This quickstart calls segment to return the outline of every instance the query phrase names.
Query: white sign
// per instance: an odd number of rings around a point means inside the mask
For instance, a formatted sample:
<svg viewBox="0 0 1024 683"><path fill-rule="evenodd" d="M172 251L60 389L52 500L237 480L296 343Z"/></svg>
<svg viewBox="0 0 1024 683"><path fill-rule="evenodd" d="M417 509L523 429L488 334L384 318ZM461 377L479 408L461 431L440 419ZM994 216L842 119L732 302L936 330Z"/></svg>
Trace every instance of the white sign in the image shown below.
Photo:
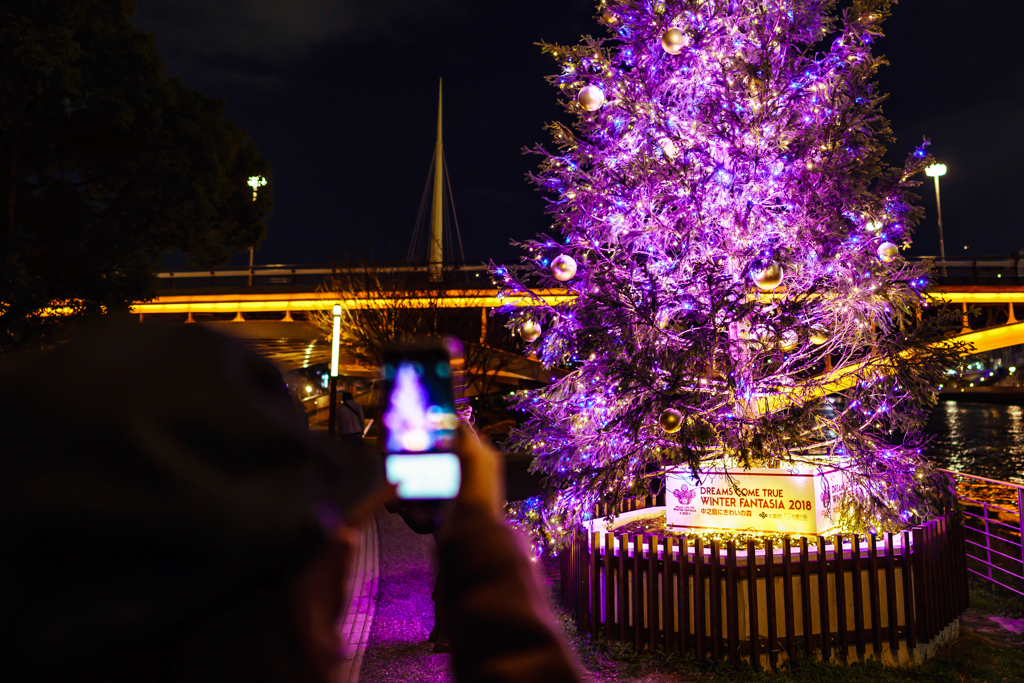
<svg viewBox="0 0 1024 683"><path fill-rule="evenodd" d="M669 528L722 529L814 535L826 533L836 525L826 513L823 496L829 495L836 502L842 490L843 479L841 471L831 470L823 474L764 468L754 468L747 470L739 469L716 473L704 474L698 483L689 470L681 469L666 471L666 523Z"/></svg>

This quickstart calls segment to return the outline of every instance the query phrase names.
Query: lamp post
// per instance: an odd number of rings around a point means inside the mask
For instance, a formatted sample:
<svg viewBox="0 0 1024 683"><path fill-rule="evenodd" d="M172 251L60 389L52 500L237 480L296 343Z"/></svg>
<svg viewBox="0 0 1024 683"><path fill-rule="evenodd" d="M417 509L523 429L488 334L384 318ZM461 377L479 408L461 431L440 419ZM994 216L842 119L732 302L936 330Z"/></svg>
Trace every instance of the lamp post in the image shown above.
<svg viewBox="0 0 1024 683"><path fill-rule="evenodd" d="M336 411L335 407L337 395L337 386L339 355L339 348L341 305L335 304L332 311L333 317L332 350L330 376L329 405L329 436L333 438L336 432Z"/></svg>
<svg viewBox="0 0 1024 683"><path fill-rule="evenodd" d="M943 263L941 272L942 276L946 276L945 256L941 209L939 178L946 173L947 169L946 164L933 164L925 169L926 175L934 178L939 232L940 242L940 257Z"/></svg>
<svg viewBox="0 0 1024 683"><path fill-rule="evenodd" d="M266 179L261 176L252 176L248 178L247 184L252 188L253 194L253 201L257 201L258 188L266 185L267 183ZM249 269L248 286L253 286L253 272L254 246L250 246L249 251Z"/></svg>

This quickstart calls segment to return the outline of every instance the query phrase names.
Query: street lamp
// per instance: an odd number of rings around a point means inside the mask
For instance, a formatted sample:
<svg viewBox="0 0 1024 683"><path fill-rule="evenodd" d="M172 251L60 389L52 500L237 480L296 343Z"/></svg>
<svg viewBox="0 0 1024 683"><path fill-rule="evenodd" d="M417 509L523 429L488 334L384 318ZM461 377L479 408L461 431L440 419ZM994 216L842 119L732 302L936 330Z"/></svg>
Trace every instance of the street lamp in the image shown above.
<svg viewBox="0 0 1024 683"><path fill-rule="evenodd" d="M267 183L266 179L261 176L252 176L248 178L247 184L252 188L253 194L253 201L257 201L258 188L266 185ZM249 272L248 285L253 286L253 272L254 246L250 246Z"/></svg>
<svg viewBox="0 0 1024 683"><path fill-rule="evenodd" d="M329 408L329 436L334 438L336 430L336 412L335 407L337 395L337 384L339 357L340 331L340 318L342 309L340 304L335 304L332 309L333 317L333 323L330 377Z"/></svg>
<svg viewBox="0 0 1024 683"><path fill-rule="evenodd" d="M933 164L925 169L926 175L934 178L937 207L938 222L940 241L940 257L943 263L942 272L942 276L946 275L944 243L941 212L940 189L939 178L946 173L947 169L946 164Z"/></svg>

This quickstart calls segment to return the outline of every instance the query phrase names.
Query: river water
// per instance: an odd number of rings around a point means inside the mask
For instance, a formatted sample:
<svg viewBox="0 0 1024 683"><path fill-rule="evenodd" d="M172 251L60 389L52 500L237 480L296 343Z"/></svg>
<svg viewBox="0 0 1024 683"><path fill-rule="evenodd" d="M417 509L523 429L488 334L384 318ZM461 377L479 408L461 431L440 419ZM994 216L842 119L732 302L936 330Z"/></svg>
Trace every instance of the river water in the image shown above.
<svg viewBox="0 0 1024 683"><path fill-rule="evenodd" d="M948 401L940 401L930 416L925 432L933 438L925 451L943 468L1002 481L1024 483L1024 408L1017 405L1002 405ZM1016 523L1017 517L1010 512L1018 507L1018 492L1016 488L961 478L958 482L958 491L961 497L970 500L987 502L1003 508L999 515L1008 515L1004 521Z"/></svg>
<svg viewBox="0 0 1024 683"><path fill-rule="evenodd" d="M1024 480L1024 408L1016 405L999 405L950 401L940 401L930 417L924 432L933 438L925 452L944 468L1004 481Z"/></svg>

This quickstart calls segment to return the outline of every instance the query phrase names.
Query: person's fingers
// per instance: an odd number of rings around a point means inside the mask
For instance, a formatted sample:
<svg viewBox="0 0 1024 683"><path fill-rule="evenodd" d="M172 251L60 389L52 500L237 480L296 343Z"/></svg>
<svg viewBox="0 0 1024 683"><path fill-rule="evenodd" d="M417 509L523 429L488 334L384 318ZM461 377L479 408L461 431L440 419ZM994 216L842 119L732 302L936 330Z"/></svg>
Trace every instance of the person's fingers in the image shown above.
<svg viewBox="0 0 1024 683"><path fill-rule="evenodd" d="M504 487L501 457L488 440L477 435L468 425L460 424L456 448L462 467L462 480L458 500L464 504L481 505L491 512L499 515L504 494Z"/></svg>

